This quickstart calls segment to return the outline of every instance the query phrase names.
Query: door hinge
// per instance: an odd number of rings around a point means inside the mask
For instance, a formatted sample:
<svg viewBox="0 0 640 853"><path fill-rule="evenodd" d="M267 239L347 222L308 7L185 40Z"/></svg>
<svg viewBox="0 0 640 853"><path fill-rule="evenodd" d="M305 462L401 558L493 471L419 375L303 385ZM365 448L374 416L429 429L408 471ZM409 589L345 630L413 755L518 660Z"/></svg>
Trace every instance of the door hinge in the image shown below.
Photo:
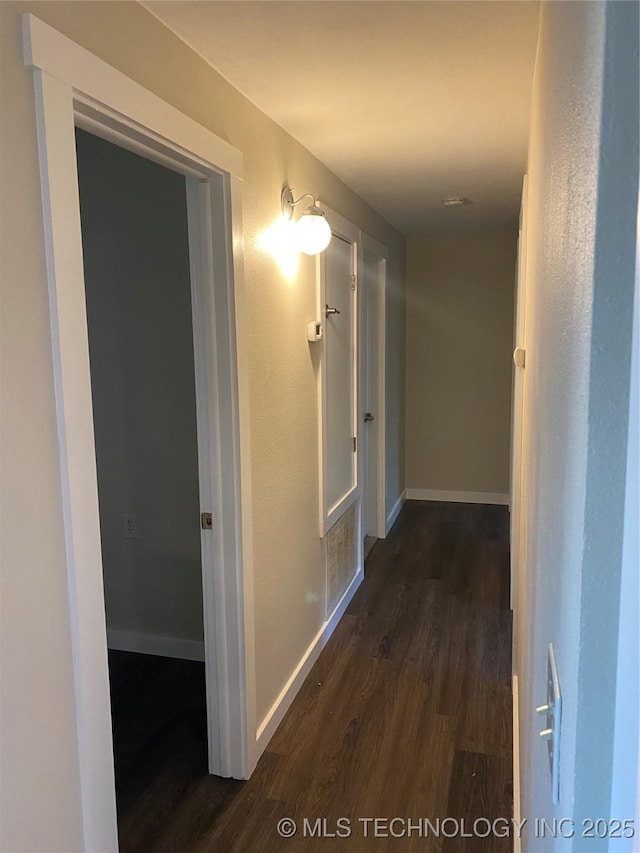
<svg viewBox="0 0 640 853"><path fill-rule="evenodd" d="M212 530L212 513L208 512L203 512L201 515L201 526L203 530Z"/></svg>
<svg viewBox="0 0 640 853"><path fill-rule="evenodd" d="M353 451L354 453L357 452L357 438L355 437L353 437Z"/></svg>
<svg viewBox="0 0 640 853"><path fill-rule="evenodd" d="M356 291L357 285L357 277L355 274L351 276L351 280L352 290Z"/></svg>

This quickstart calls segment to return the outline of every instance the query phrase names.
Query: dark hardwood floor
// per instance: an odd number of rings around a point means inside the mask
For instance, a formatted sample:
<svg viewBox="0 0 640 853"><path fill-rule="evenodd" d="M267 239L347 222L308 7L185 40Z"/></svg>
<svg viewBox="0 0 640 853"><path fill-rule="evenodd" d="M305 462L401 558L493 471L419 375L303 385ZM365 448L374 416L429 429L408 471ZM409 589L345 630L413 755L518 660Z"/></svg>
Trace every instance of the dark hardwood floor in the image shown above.
<svg viewBox="0 0 640 853"><path fill-rule="evenodd" d="M509 608L508 512L505 507L407 502L390 536L376 544L366 561L365 580L248 782L224 780L206 775L204 674L202 664L114 652L110 654L120 840L123 853L228 853L275 853L279 851L444 851L448 853L505 853L513 848L511 838L454 836L464 819L467 834L475 819L512 817L511 616ZM280 838L276 826L283 817L295 819L299 832L291 839ZM429 817L433 826L446 817L455 819L437 839L418 822ZM312 827L320 817L325 837L303 837L305 817ZM350 837L328 835L347 828L338 818L350 820ZM362 822L361 818L403 819L393 824Z"/></svg>

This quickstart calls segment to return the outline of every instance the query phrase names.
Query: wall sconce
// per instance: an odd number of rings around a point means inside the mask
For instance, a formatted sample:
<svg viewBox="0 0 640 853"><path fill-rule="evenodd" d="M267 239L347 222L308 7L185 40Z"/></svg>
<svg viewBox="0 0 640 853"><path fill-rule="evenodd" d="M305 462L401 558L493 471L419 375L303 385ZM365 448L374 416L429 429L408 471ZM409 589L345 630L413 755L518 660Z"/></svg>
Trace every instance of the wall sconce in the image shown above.
<svg viewBox="0 0 640 853"><path fill-rule="evenodd" d="M310 194L305 194L294 201L293 191L288 185L282 190L281 202L282 216L289 221L293 216L294 209L304 198L310 198L313 202L303 213L295 225L296 240L298 249L309 256L318 254L326 249L331 239L331 229L323 211L318 205L315 197Z"/></svg>

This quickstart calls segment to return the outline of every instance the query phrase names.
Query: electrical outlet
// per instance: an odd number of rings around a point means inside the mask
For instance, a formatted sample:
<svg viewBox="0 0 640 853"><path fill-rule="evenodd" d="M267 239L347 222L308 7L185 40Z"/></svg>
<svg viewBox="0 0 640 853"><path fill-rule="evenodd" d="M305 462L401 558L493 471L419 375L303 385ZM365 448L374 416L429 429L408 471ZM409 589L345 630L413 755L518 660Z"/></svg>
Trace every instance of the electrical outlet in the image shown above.
<svg viewBox="0 0 640 853"><path fill-rule="evenodd" d="M123 515L123 532L124 538L131 539L138 539L137 530L137 521L135 515Z"/></svg>

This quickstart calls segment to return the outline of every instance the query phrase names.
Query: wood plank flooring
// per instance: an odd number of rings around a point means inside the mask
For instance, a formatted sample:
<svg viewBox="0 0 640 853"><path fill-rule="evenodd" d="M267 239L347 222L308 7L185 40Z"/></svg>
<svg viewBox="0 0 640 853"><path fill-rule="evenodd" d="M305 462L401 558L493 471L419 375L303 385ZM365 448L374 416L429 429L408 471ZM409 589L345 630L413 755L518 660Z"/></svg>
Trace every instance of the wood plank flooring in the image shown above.
<svg viewBox="0 0 640 853"><path fill-rule="evenodd" d="M443 851L447 853L505 853L513 848L511 838L455 836L464 819L467 834L475 819L512 817L511 622L509 603L508 516L506 507L407 502L390 536L376 544L366 561L365 580L248 782L224 780L206 775L206 741L203 668L201 664L110 652L120 843L123 853L277 853L281 851ZM275 825L284 817L295 820L299 831L291 839L280 838ZM419 820L429 818L433 826L447 817L453 818L437 838ZM303 835L304 819L324 837ZM401 818L393 825L363 820ZM351 829L349 838L335 835Z"/></svg>
<svg viewBox="0 0 640 853"><path fill-rule="evenodd" d="M363 553L366 560L370 552L378 540L378 538L376 537L366 535L364 539Z"/></svg>

